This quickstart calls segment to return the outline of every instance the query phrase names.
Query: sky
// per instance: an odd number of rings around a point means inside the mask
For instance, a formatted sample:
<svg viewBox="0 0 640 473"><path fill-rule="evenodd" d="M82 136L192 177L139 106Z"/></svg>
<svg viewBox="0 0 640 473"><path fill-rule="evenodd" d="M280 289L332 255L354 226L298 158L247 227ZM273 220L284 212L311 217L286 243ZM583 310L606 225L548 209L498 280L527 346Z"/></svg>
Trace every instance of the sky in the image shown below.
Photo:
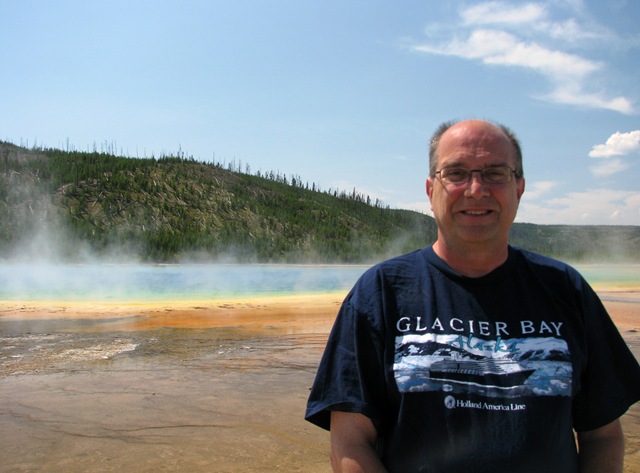
<svg viewBox="0 0 640 473"><path fill-rule="evenodd" d="M526 187L516 221L540 224L640 225L640 0L475 1L403 0L0 0L0 140L30 147L109 151L136 158L181 153L199 160L231 163L253 173L273 171L296 176L323 189L356 190L389 206L431 213L425 190L430 136L441 122L478 117L502 123L515 131L523 147Z"/></svg>

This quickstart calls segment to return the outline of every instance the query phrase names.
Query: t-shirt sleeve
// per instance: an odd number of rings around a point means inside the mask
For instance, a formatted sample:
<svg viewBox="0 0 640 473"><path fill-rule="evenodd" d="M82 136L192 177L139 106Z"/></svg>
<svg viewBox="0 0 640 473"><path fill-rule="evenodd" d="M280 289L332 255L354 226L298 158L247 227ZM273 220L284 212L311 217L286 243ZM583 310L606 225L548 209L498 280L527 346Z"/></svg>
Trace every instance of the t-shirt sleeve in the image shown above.
<svg viewBox="0 0 640 473"><path fill-rule="evenodd" d="M371 419L375 426L380 432L384 399L386 391L384 376L384 351L383 334L379 324L380 310L370 303L370 296L364 301L357 295L358 287L347 298L341 308L331 333L317 372L316 378L310 393L305 417L308 421L328 430L330 426L330 411L343 411L363 414Z"/></svg>
<svg viewBox="0 0 640 473"><path fill-rule="evenodd" d="M582 295L587 353L587 363L580 380L581 384L580 389L574 400L574 426L577 431L593 430L614 421L625 413L631 405L640 400L640 366L616 327L599 298L585 282Z"/></svg>

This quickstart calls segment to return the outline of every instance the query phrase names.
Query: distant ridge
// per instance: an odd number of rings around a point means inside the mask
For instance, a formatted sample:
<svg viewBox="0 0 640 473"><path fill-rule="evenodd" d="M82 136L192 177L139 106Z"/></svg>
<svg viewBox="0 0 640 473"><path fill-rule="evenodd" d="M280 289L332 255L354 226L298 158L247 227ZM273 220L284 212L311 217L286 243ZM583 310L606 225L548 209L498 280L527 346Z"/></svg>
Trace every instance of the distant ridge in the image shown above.
<svg viewBox="0 0 640 473"><path fill-rule="evenodd" d="M189 261L246 261L266 263L370 263L428 245L436 239L436 225L431 217L409 210L392 209L355 191L320 190L316 184L304 182L297 176L286 176L271 172L251 174L249 167L200 162L182 155L138 159L97 152L64 151L56 149L28 149L0 141L0 260L20 259L83 262L97 257L126 261L166 262ZM640 262L640 226L598 226L540 225L517 223L512 230L512 244L573 262Z"/></svg>

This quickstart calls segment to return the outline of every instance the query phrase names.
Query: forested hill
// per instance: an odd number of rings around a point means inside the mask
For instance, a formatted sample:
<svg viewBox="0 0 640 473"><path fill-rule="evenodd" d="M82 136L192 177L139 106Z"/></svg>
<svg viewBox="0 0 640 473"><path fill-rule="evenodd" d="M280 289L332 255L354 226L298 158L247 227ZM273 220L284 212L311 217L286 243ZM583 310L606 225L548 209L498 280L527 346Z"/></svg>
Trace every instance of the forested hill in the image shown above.
<svg viewBox="0 0 640 473"><path fill-rule="evenodd" d="M369 263L430 244L436 237L436 227L432 218L416 212L389 208L354 191L322 190L314 183L303 182L298 176L286 176L272 172L251 174L249 166L203 163L182 155L143 159L119 157L110 153L65 151L54 149L26 149L0 141L0 260L41 258L71 262L100 257L153 262L194 261L220 261L348 263ZM640 262L640 226L546 226L516 223L512 233L513 244L571 261Z"/></svg>

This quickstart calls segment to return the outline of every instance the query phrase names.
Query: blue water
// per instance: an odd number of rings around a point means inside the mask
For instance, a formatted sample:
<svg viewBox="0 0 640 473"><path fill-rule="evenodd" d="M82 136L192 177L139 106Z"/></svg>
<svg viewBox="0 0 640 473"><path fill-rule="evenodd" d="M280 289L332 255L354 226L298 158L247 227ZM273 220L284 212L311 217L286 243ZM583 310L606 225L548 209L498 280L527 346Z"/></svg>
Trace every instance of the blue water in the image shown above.
<svg viewBox="0 0 640 473"><path fill-rule="evenodd" d="M351 288L361 274L366 270L366 266L298 265L230 265L218 264L194 265L88 265L68 266L22 264L18 265L0 265L0 301L111 301L115 302L187 300L216 300L239 297L281 295L305 293L346 292ZM588 265L576 267L595 288L634 289L640 287L640 265Z"/></svg>
<svg viewBox="0 0 640 473"><path fill-rule="evenodd" d="M621 290L628 289L637 289L640 285L640 264L621 264L617 265L595 264L587 265L575 265L576 268L590 284L596 289L601 287Z"/></svg>
<svg viewBox="0 0 640 473"><path fill-rule="evenodd" d="M303 293L347 292L367 267L363 266L250 265L212 265L93 265L65 266L43 265L0 265L0 300L11 301L121 301L211 300L249 296L270 296Z"/></svg>

